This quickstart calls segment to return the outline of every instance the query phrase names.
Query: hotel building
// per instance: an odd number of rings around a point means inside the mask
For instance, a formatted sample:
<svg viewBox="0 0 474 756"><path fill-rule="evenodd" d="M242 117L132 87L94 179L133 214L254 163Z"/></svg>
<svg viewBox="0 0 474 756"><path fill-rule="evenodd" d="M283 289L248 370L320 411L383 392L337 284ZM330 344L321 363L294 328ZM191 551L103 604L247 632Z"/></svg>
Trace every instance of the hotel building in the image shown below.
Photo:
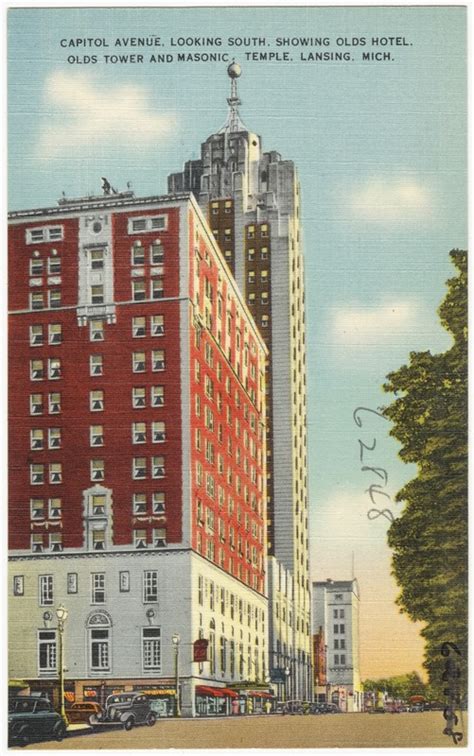
<svg viewBox="0 0 474 756"><path fill-rule="evenodd" d="M59 637L55 610L61 603L69 610L65 628L65 687L68 700L88 698L102 702L111 691L147 690L161 708L158 713L173 713L177 700L175 666L176 640L179 644L179 691L183 716L225 711L241 685L263 689L268 673L268 627L265 569L266 552L265 343L192 193L137 198L130 192L110 194L62 200L54 207L12 212L9 216L9 372L9 523L10 677L57 700ZM200 638L208 639L207 662L193 662L193 643Z"/></svg>
<svg viewBox="0 0 474 756"><path fill-rule="evenodd" d="M300 226L300 187L294 163L274 151L264 152L261 137L248 129L240 119L237 86L241 68L233 62L228 69L231 85L228 116L224 125L201 145L201 158L186 162L183 171L169 176L168 189L170 193L185 191L194 192L218 244L269 350L266 372L267 409L267 526L270 671L281 696L310 700L313 694L309 570L305 353L304 267Z"/></svg>

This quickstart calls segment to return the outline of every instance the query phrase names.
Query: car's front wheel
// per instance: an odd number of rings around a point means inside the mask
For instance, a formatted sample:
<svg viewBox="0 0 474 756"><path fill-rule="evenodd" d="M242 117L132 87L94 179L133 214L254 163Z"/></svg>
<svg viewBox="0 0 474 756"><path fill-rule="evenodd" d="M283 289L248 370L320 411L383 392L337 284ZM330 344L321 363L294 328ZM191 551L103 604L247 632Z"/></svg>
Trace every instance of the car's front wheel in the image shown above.
<svg viewBox="0 0 474 756"><path fill-rule="evenodd" d="M23 747L29 744L31 739L30 737L30 733L27 727L25 727L20 730L16 736L16 743L21 747Z"/></svg>
<svg viewBox="0 0 474 756"><path fill-rule="evenodd" d="M132 730L132 729L134 725L134 721L132 717L130 717L124 722L124 726L123 724L125 730L128 731Z"/></svg>
<svg viewBox="0 0 474 756"><path fill-rule="evenodd" d="M66 734L66 726L64 722L60 722L55 725L53 732L55 739L59 742L63 740Z"/></svg>
<svg viewBox="0 0 474 756"><path fill-rule="evenodd" d="M146 722L147 725L151 727L152 726L156 723L157 718L155 713L154 712L150 712L147 717Z"/></svg>

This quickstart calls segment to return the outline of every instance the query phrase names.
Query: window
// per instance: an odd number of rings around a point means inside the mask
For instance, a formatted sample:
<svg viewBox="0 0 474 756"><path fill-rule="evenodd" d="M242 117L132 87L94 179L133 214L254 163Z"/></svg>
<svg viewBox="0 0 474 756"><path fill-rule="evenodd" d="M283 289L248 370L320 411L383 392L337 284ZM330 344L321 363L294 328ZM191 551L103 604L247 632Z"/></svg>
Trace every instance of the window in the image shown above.
<svg viewBox="0 0 474 756"><path fill-rule="evenodd" d="M45 473L43 464L31 464L30 467L30 481L32 485L39 485L45 483Z"/></svg>
<svg viewBox="0 0 474 756"><path fill-rule="evenodd" d="M142 266L145 262L145 251L140 241L135 241L132 247L132 265L138 265Z"/></svg>
<svg viewBox="0 0 474 756"><path fill-rule="evenodd" d="M338 624L334 624L333 628L333 632L334 634L338 634L339 632L339 626Z"/></svg>
<svg viewBox="0 0 474 756"><path fill-rule="evenodd" d="M30 346L39 346L44 344L43 326L42 325L31 325L29 329L30 339Z"/></svg>
<svg viewBox="0 0 474 756"><path fill-rule="evenodd" d="M62 541L62 533L57 532L50 534L50 552L61 552L63 548Z"/></svg>
<svg viewBox="0 0 474 756"><path fill-rule="evenodd" d="M57 669L57 651L56 630L38 630L38 668L39 674L55 674Z"/></svg>
<svg viewBox="0 0 474 756"><path fill-rule="evenodd" d="M53 605L54 601L54 590L53 575L40 575L39 578L39 602L40 606L49 606Z"/></svg>
<svg viewBox="0 0 474 756"><path fill-rule="evenodd" d="M164 350L152 350L152 371L161 371L165 369L165 361Z"/></svg>
<svg viewBox="0 0 474 756"><path fill-rule="evenodd" d="M158 598L158 572L155 570L145 570L143 576L143 599L144 603L148 603L157 602Z"/></svg>
<svg viewBox="0 0 474 756"><path fill-rule="evenodd" d="M50 241L61 241L64 237L64 227L59 225L57 226L45 226L34 228L26 229L26 244L47 242Z"/></svg>
<svg viewBox="0 0 474 756"><path fill-rule="evenodd" d="M104 445L104 425L91 425L90 428L90 447L97 447Z"/></svg>
<svg viewBox="0 0 474 756"><path fill-rule="evenodd" d="M91 505L91 512L92 516L97 517L105 517L106 499L105 495L101 494L93 494L90 501Z"/></svg>
<svg viewBox="0 0 474 756"><path fill-rule="evenodd" d="M139 351L141 352L132 352L132 369L134 373L141 372L145 372L145 352Z"/></svg>
<svg viewBox="0 0 474 756"><path fill-rule="evenodd" d="M152 459L152 478L161 478L165 476L165 461L163 456L153 456Z"/></svg>
<svg viewBox="0 0 474 756"><path fill-rule="evenodd" d="M48 500L49 512L49 519L60 519L62 510L62 499L55 497Z"/></svg>
<svg viewBox="0 0 474 756"><path fill-rule="evenodd" d="M43 413L43 407L44 409L43 400L43 394L31 394L30 397L30 415L39 415Z"/></svg>
<svg viewBox="0 0 474 756"><path fill-rule="evenodd" d="M90 375L92 376L103 375L103 355L90 355Z"/></svg>
<svg viewBox="0 0 474 756"><path fill-rule="evenodd" d="M338 619L338 609L334 609L336 610L333 610L333 614L334 618Z"/></svg>
<svg viewBox="0 0 474 756"><path fill-rule="evenodd" d="M103 481L105 477L105 464L104 460L100 459L92 459L90 463L90 469L91 481Z"/></svg>
<svg viewBox="0 0 474 756"><path fill-rule="evenodd" d="M49 290L49 306L52 308L56 308L61 306L61 291L59 290Z"/></svg>
<svg viewBox="0 0 474 756"><path fill-rule="evenodd" d="M43 273L43 261L37 257L30 259L30 276L41 276ZM39 255L39 252L35 253Z"/></svg>
<svg viewBox="0 0 474 756"><path fill-rule="evenodd" d="M145 529L135 529L134 532L134 545L136 549L147 549L147 534Z"/></svg>
<svg viewBox="0 0 474 756"><path fill-rule="evenodd" d="M91 604L105 604L105 573L91 573Z"/></svg>
<svg viewBox="0 0 474 756"><path fill-rule="evenodd" d="M30 360L30 376L31 380L40 380L44 379L45 375L44 366L44 360Z"/></svg>
<svg viewBox="0 0 474 756"><path fill-rule="evenodd" d="M261 319L261 323L262 327L267 328L268 328L269 322L269 316L267 315L262 315Z"/></svg>
<svg viewBox="0 0 474 756"><path fill-rule="evenodd" d="M266 224L262 224L261 227L261 236L263 237L267 237L268 235L268 225Z"/></svg>
<svg viewBox="0 0 474 756"><path fill-rule="evenodd" d="M151 317L151 336L159 336L163 335L165 331L164 322L164 315L155 315Z"/></svg>
<svg viewBox="0 0 474 756"><path fill-rule="evenodd" d="M157 216L148 216L128 219L128 232L129 234L141 232L147 232L155 230L165 230L167 227L167 215L159 215Z"/></svg>
<svg viewBox="0 0 474 756"><path fill-rule="evenodd" d="M104 341L104 322L101 320L91 320L90 323L90 341Z"/></svg>
<svg viewBox="0 0 474 756"><path fill-rule="evenodd" d="M33 533L31 537L31 549L33 553L43 553L43 535L39 533Z"/></svg>
<svg viewBox="0 0 474 756"><path fill-rule="evenodd" d="M13 596L24 596L24 575L15 575L13 578Z"/></svg>
<svg viewBox="0 0 474 756"><path fill-rule="evenodd" d="M339 616L341 619L345 617L345 611L344 609L340 609L339 612Z"/></svg>
<svg viewBox="0 0 474 756"><path fill-rule="evenodd" d="M343 624L339 625L339 632L342 634L346 633L345 632L345 626L346 625Z"/></svg>
<svg viewBox="0 0 474 756"><path fill-rule="evenodd" d="M164 405L164 386L151 386L151 401L153 407L162 406Z"/></svg>
<svg viewBox="0 0 474 756"><path fill-rule="evenodd" d="M48 428L48 448L50 449L61 448L61 428Z"/></svg>
<svg viewBox="0 0 474 756"><path fill-rule="evenodd" d="M89 628L90 644L90 665L91 671L106 671L110 670L110 650L109 646L110 642L110 632L109 628L100 629L96 628Z"/></svg>
<svg viewBox="0 0 474 756"><path fill-rule="evenodd" d="M344 666L345 666L346 662L346 656L345 654L341 654L340 659L340 664Z"/></svg>
<svg viewBox="0 0 474 756"><path fill-rule="evenodd" d="M261 304L264 305L268 305L269 299L269 295L267 291L263 291L262 293L261 291Z"/></svg>
<svg viewBox="0 0 474 756"><path fill-rule="evenodd" d="M156 492L156 491L152 493L152 508L154 514L163 514L165 511L165 492Z"/></svg>
<svg viewBox="0 0 474 756"><path fill-rule="evenodd" d="M255 234L255 226L253 225L249 225L247 228L247 238L250 239L254 238Z"/></svg>
<svg viewBox="0 0 474 756"><path fill-rule="evenodd" d="M143 671L150 671L159 672L161 668L161 633L160 628L152 627L142 628L142 649Z"/></svg>
<svg viewBox="0 0 474 756"><path fill-rule="evenodd" d="M105 529L94 529L92 532L92 551L101 551L105 550Z"/></svg>
<svg viewBox="0 0 474 756"><path fill-rule="evenodd" d="M32 310L39 310L44 309L45 305L45 297L43 293L34 292L30 294L30 306Z"/></svg>
<svg viewBox="0 0 474 756"><path fill-rule="evenodd" d="M163 264L164 260L164 252L163 247L160 240L156 240L156 241L152 243L150 250L151 256L151 265L159 265Z"/></svg>
<svg viewBox="0 0 474 756"><path fill-rule="evenodd" d="M341 649L345 649L345 639L340 639L340 647Z"/></svg>
<svg viewBox="0 0 474 756"><path fill-rule="evenodd" d="M43 429L32 429L30 432L30 448L33 450L40 450L44 448L44 433Z"/></svg>
<svg viewBox="0 0 474 756"><path fill-rule="evenodd" d="M62 482L62 463L51 463L49 466L49 480L50 484L57 484Z"/></svg>
<svg viewBox="0 0 474 756"><path fill-rule="evenodd" d="M94 249L90 251L90 266L92 270L102 270L104 266L104 249Z"/></svg>
<svg viewBox="0 0 474 756"><path fill-rule="evenodd" d="M91 304L96 305L104 303L104 285L92 285L91 288Z"/></svg>
<svg viewBox="0 0 474 756"><path fill-rule="evenodd" d="M78 590L78 573L67 573L67 594L77 594Z"/></svg>
<svg viewBox="0 0 474 756"><path fill-rule="evenodd" d="M57 414L61 412L61 394L57 392L51 392L48 397L48 404L49 414Z"/></svg>
<svg viewBox="0 0 474 756"><path fill-rule="evenodd" d="M162 278L158 278L156 279L152 279L151 284L151 298L156 300L164 297L164 283Z"/></svg>
<svg viewBox="0 0 474 756"><path fill-rule="evenodd" d="M153 544L155 548L159 548L166 547L167 543L166 538L166 528L154 528L153 531Z"/></svg>
<svg viewBox="0 0 474 756"><path fill-rule="evenodd" d="M146 513L147 509L147 505L146 494L142 493L133 493L133 510L134 514L141 514Z"/></svg>
<svg viewBox="0 0 474 756"><path fill-rule="evenodd" d="M62 372L61 367L61 363L60 359L56 358L52 358L48 360L48 375L49 379L53 380L61 378Z"/></svg>
<svg viewBox="0 0 474 756"><path fill-rule="evenodd" d="M49 324L48 328L49 340L49 344L54 345L62 343L62 328L61 324Z"/></svg>
<svg viewBox="0 0 474 756"><path fill-rule="evenodd" d="M132 297L133 301L142 301L146 299L146 286L144 281L132 281Z"/></svg>
<svg viewBox="0 0 474 756"><path fill-rule="evenodd" d="M264 283L268 283L268 270L261 270L260 274L261 282Z"/></svg>
<svg viewBox="0 0 474 756"><path fill-rule="evenodd" d="M250 284L254 284L255 282L255 271L251 270L249 270L248 273L248 283Z"/></svg>
<svg viewBox="0 0 474 756"><path fill-rule="evenodd" d="M119 592L130 592L130 571L119 571Z"/></svg>
<svg viewBox="0 0 474 756"><path fill-rule="evenodd" d="M58 256L52 256L54 257L49 257L47 261L48 265L48 275L57 275L61 274L61 260ZM55 250L53 250L53 255L54 255Z"/></svg>
<svg viewBox="0 0 474 756"><path fill-rule="evenodd" d="M334 639L334 649L338 650L339 648L339 639Z"/></svg>
<svg viewBox="0 0 474 756"><path fill-rule="evenodd" d="M104 390L95 390L90 392L90 411L104 411Z"/></svg>
<svg viewBox="0 0 474 756"><path fill-rule="evenodd" d="M132 443L136 444L145 443L146 441L146 422L134 422L132 425Z"/></svg>
<svg viewBox="0 0 474 756"><path fill-rule="evenodd" d="M37 520L38 519L44 519L45 515L45 504L44 499L32 498L30 501L30 511L31 519Z"/></svg>
<svg viewBox="0 0 474 756"><path fill-rule="evenodd" d="M132 390L132 406L135 408L142 408L146 406L145 392L145 388L138 387L134 387Z"/></svg>
<svg viewBox="0 0 474 756"><path fill-rule="evenodd" d="M154 421L152 424L152 439L153 443L160 443L165 441L166 439L165 427L165 423L161 421Z"/></svg>
<svg viewBox="0 0 474 756"><path fill-rule="evenodd" d="M142 479L146 478L146 457L140 457L138 458L133 458L133 464L132 471L133 479L137 480L138 479Z"/></svg>
<svg viewBox="0 0 474 756"><path fill-rule="evenodd" d="M132 334L134 338L144 337L146 333L146 318L142 316L132 318Z"/></svg>

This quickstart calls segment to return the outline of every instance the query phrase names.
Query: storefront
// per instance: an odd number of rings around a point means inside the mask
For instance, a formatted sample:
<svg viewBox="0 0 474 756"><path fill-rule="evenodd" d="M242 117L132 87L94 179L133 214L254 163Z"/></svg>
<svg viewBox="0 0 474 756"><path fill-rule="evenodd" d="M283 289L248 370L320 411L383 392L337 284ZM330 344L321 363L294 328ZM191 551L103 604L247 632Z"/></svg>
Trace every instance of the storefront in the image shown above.
<svg viewBox="0 0 474 756"><path fill-rule="evenodd" d="M195 690L196 700L196 716L200 717L209 716L225 716L233 713L235 706L231 705L234 700L238 700L238 694L234 691L227 688L220 688L209 686L197 686Z"/></svg>
<svg viewBox="0 0 474 756"><path fill-rule="evenodd" d="M259 691L246 691L247 701L252 703L247 707L252 710L248 712L258 714L269 713L275 708L276 698L271 692L257 690Z"/></svg>
<svg viewBox="0 0 474 756"><path fill-rule="evenodd" d="M152 711L153 710L157 717L171 717L175 715L176 703L176 688L171 687L168 685L155 685L146 687L134 685L134 690L142 692L148 697Z"/></svg>

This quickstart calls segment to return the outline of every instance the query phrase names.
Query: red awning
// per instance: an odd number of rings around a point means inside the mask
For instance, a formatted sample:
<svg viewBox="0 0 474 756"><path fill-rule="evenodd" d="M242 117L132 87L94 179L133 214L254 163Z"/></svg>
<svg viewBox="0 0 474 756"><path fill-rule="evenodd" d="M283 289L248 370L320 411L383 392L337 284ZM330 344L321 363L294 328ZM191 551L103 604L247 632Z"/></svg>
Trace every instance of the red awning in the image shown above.
<svg viewBox="0 0 474 756"><path fill-rule="evenodd" d="M232 698L238 698L238 694L233 690L227 688L224 688L220 689L224 694Z"/></svg>
<svg viewBox="0 0 474 756"><path fill-rule="evenodd" d="M271 694L265 691L248 691L247 695L255 697L269 698L273 698L275 697Z"/></svg>
<svg viewBox="0 0 474 756"><path fill-rule="evenodd" d="M224 697L223 688L217 688L206 686L196 686L196 693L200 695L207 695L217 697Z"/></svg>

